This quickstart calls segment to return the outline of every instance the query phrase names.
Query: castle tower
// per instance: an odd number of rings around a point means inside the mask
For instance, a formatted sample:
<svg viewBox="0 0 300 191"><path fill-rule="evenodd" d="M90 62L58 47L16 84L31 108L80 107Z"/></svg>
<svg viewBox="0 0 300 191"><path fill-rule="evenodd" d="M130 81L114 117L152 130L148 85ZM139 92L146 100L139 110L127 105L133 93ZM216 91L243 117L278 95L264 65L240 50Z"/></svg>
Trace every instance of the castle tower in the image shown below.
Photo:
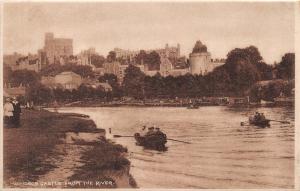
<svg viewBox="0 0 300 191"><path fill-rule="evenodd" d="M165 46L165 56L168 57L169 57L169 47L168 42Z"/></svg>
<svg viewBox="0 0 300 191"><path fill-rule="evenodd" d="M194 47L192 52L189 56L190 66L190 70L191 74L200 74L205 75L210 70L209 68L211 64L211 54L207 51L207 47L200 41L197 41Z"/></svg>
<svg viewBox="0 0 300 191"><path fill-rule="evenodd" d="M177 56L179 59L180 55L180 44L178 42L177 47Z"/></svg>
<svg viewBox="0 0 300 191"><path fill-rule="evenodd" d="M47 61L50 64L52 64L56 61L54 60L59 61L60 58L63 57L68 57L71 55L73 55L73 41L72 39L60 38L54 38L54 34L52 33L46 33L45 36L44 52L46 53Z"/></svg>
<svg viewBox="0 0 300 191"><path fill-rule="evenodd" d="M46 59L47 59L49 63L53 63L54 61L54 34L52 33L46 33L45 35L45 39L44 50L46 54Z"/></svg>

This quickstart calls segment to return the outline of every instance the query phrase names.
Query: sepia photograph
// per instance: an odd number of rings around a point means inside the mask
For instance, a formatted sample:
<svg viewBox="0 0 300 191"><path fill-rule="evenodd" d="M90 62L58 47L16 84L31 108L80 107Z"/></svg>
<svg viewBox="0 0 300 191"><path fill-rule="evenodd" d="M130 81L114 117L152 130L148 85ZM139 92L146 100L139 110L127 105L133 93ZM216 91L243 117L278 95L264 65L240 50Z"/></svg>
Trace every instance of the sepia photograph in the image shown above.
<svg viewBox="0 0 300 191"><path fill-rule="evenodd" d="M175 1L159 2L143 1L139 2L63 1L50 2L34 1L3 1L1 5L2 102L2 163L0 167L3 179L0 189L104 189L108 188L149 189L297 189L297 172L295 97L296 10L300 8L298 1L273 2Z"/></svg>

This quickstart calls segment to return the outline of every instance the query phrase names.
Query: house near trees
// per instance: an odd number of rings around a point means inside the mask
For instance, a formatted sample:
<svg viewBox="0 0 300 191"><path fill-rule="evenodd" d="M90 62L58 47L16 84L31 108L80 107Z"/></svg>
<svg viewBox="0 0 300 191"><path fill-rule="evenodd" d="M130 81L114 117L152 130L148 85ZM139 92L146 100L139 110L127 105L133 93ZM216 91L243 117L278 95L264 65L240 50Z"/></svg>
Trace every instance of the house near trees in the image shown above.
<svg viewBox="0 0 300 191"><path fill-rule="evenodd" d="M64 89L70 89L68 90L76 89L82 84L82 80L81 76L73 72L67 71L69 72L63 72L53 77L49 76L43 76L41 80L41 83L47 87L56 88L60 87Z"/></svg>

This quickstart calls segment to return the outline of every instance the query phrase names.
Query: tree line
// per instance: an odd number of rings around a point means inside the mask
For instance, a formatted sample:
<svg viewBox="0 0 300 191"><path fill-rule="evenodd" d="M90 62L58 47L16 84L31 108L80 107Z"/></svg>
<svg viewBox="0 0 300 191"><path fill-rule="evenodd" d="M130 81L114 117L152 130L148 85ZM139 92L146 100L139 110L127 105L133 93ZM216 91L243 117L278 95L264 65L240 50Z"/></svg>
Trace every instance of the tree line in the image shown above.
<svg viewBox="0 0 300 191"><path fill-rule="evenodd" d="M42 69L40 73L24 70L13 71L8 67L4 67L4 83L10 83L16 86L21 84L29 86L27 96L30 99L36 99L37 102L49 102L55 100L61 101L66 100L76 101L84 98L93 99L106 99L119 98L125 96L133 97L138 99L151 98L199 97L206 96L232 96L257 95L256 90L249 93L249 89L253 88L258 81L276 79L291 80L295 78L295 53L288 53L283 56L281 61L275 65L270 65L265 63L257 48L252 45L243 49L239 48L234 49L228 53L225 64L216 68L211 72L206 75L194 75L188 74L181 76L169 76L163 77L158 73L153 76L147 76L137 67L130 65L125 71L125 76L121 84L115 75L111 74L105 74L97 79L100 82L108 82L112 87L112 92L108 93L101 88L97 89L84 85L77 90L64 90L60 88L55 90L43 86L40 82L41 75L55 75L63 71L72 71L84 77L95 78L94 72L90 66L83 66L68 64L62 66L54 64ZM115 55L111 52L110 59L114 59ZM287 92L291 90L294 85L290 85Z"/></svg>
<svg viewBox="0 0 300 191"><path fill-rule="evenodd" d="M290 80L295 78L295 53L288 53L283 56L281 62L275 66L266 64L264 61L257 48L253 46L250 46L242 49L237 48L229 52L225 64L216 68L211 72L204 76L187 74L183 76L179 76L175 77L171 76L163 77L158 73L153 76L147 76L139 70L139 68L132 66L128 67L125 71L125 76L123 84L124 90L124 95L137 98L154 98L165 97L169 98L180 97L222 96L244 96L249 94L249 90L259 81L278 79Z"/></svg>

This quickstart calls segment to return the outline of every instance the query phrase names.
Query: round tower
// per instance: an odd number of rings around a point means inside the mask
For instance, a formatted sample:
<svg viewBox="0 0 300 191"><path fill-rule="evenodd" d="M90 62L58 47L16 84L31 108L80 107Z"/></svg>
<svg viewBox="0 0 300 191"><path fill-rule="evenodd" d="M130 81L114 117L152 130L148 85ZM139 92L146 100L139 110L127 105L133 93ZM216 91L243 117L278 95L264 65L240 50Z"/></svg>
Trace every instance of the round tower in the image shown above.
<svg viewBox="0 0 300 191"><path fill-rule="evenodd" d="M197 41L195 45L191 54L189 55L190 69L191 74L200 74L204 75L205 74L209 71L209 67L211 63L211 55L207 50L207 48L201 41Z"/></svg>

